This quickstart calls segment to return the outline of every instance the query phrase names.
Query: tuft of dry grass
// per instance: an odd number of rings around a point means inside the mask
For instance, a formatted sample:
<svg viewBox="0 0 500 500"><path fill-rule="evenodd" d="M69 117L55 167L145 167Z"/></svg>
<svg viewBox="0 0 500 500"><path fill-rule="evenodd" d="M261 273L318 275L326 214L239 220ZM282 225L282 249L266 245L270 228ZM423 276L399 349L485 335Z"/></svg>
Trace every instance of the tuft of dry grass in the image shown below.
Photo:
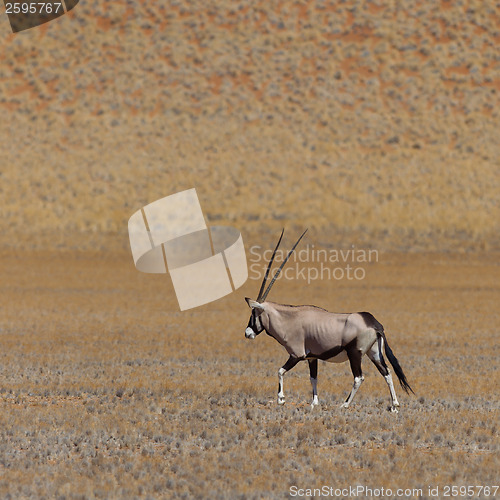
<svg viewBox="0 0 500 500"><path fill-rule="evenodd" d="M498 350L492 325L498 324L498 255L382 254L378 263L367 264L365 280L358 282L318 282L280 281L272 291L275 301L313 303L335 310L370 310L384 324L389 341L417 395L410 397L397 388L402 408L398 416L388 412L389 396L385 382L368 360L363 361L366 380L348 412L339 408L352 383L348 365L319 364L319 407L310 411L310 387L307 366L300 364L285 377L286 406L276 405L277 370L288 356L269 336L259 336L253 343L243 338L249 311L242 297L255 293L259 285L251 279L242 289L219 301L184 313L178 312L172 290L165 277L137 274L128 255L24 252L16 255L5 252L0 260L2 310L0 328L0 496L16 498L284 498L293 485L304 488L361 484L375 488L426 488L431 485L493 484L498 482L499 408L493 381L499 379Z"/></svg>

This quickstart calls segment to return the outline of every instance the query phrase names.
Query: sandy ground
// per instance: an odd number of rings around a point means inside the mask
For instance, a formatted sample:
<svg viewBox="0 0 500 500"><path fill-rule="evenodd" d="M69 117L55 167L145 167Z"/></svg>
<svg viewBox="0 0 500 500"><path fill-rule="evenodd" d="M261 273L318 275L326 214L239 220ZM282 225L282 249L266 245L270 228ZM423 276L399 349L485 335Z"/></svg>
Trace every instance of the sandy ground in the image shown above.
<svg viewBox="0 0 500 500"><path fill-rule="evenodd" d="M0 260L2 313L0 371L0 497L4 498L284 498L297 488L365 486L372 488L417 488L403 498L415 498L422 487L422 498L430 498L428 486L498 485L499 460L498 345L499 260L497 254L380 254L377 262L361 265L366 273L363 280L278 281L269 298L286 303L314 303L334 311L370 310L384 325L390 343L416 393L409 397L397 386L402 411L396 416L388 412L389 396L385 382L368 360L364 362L365 381L349 411L339 409L352 383L348 365L319 364L320 407L311 412L308 367L300 364L285 377L286 406L276 406L277 370L287 358L285 351L267 335L248 342L243 335L250 311L242 298L256 295L260 283L250 279L242 289L214 303L189 311L179 312L168 276L138 274L128 254L105 255L79 252L3 253Z"/></svg>

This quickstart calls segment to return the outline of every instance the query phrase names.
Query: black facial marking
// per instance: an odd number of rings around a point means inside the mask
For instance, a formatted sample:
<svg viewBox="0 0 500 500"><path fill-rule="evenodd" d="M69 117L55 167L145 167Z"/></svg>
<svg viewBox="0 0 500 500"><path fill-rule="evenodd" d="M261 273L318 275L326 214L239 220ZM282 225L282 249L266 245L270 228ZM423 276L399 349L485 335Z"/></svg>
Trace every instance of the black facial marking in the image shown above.
<svg viewBox="0 0 500 500"><path fill-rule="evenodd" d="M251 328L255 333L257 335L261 333L264 329L262 322L258 316L257 311L253 309L250 317L249 322L247 327Z"/></svg>

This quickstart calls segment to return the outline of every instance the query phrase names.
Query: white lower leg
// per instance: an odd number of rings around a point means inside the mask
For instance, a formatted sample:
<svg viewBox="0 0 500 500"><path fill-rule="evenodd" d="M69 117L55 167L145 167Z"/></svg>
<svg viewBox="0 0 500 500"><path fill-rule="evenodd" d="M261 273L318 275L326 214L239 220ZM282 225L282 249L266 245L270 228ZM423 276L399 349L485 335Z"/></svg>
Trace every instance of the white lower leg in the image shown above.
<svg viewBox="0 0 500 500"><path fill-rule="evenodd" d="M313 407L319 404L318 400L317 391L317 378L314 378L310 377L310 379L312 387L313 395L313 399L311 405L311 407Z"/></svg>
<svg viewBox="0 0 500 500"><path fill-rule="evenodd" d="M392 406L391 411L393 411L397 412L397 408L399 407L399 402L398 402L393 382L391 374L390 373L384 377L389 387L390 393L391 394Z"/></svg>
<svg viewBox="0 0 500 500"><path fill-rule="evenodd" d="M361 385L364 380L363 376L359 377L355 377L353 387L349 396L345 402L341 405L341 407L346 408L348 408L354 397L357 391Z"/></svg>
<svg viewBox="0 0 500 500"><path fill-rule="evenodd" d="M283 388L283 376L286 371L284 368L280 368L278 372L279 383L278 400L278 404L282 405L283 404L285 403L285 400Z"/></svg>

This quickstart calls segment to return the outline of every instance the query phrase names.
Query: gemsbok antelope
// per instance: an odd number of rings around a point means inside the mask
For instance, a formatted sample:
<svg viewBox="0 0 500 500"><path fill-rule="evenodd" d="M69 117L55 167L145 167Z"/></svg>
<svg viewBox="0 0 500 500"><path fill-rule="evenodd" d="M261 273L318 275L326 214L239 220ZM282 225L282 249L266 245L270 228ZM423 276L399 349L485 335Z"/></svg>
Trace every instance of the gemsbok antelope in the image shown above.
<svg viewBox="0 0 500 500"><path fill-rule="evenodd" d="M279 304L265 300L281 271L307 230L303 233L289 252L266 289L265 285L275 256L283 235L283 230L269 263L256 301L246 298L247 303L252 311L245 333L246 338L253 339L264 330L287 350L289 357L287 361L278 371L279 386L278 391L278 404L284 404L285 400L283 389L283 376L299 362L304 360L308 360L313 397L311 407L318 405L317 384L318 359L329 362L340 363L349 360L354 380L353 388L342 407L348 408L364 379L361 367L362 356L366 354L387 382L390 391L392 412L398 412L399 403L397 399L391 374L383 358L383 349L406 393L413 392L397 359L388 345L383 326L369 312L347 313L342 314L329 312L319 307L307 305L297 306Z"/></svg>

